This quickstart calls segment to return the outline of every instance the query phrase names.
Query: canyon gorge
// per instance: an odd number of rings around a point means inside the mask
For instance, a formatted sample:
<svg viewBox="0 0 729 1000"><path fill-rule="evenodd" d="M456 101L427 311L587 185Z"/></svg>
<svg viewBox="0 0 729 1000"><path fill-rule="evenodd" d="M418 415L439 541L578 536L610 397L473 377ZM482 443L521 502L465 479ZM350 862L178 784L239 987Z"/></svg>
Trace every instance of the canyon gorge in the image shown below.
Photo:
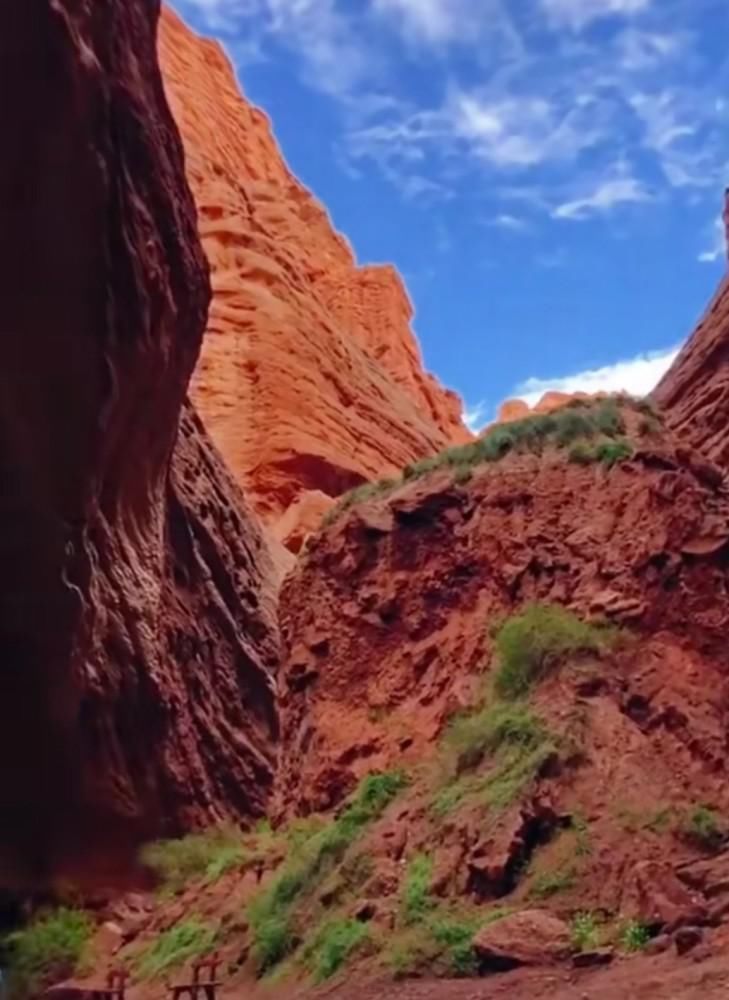
<svg viewBox="0 0 729 1000"><path fill-rule="evenodd" d="M15 148L0 159L5 358L0 373L0 546L7 577L0 601L0 791L5 810L0 833L0 888L9 900L1 947L13 997L82 1000L110 967L129 971L131 1000L151 1000L199 956L219 955L228 997L242 996L267 977L274 996L300 995L331 978L337 995L396 996L404 979L405 997L719 997L729 981L728 627L729 623L729 283L725 279L667 375L648 399L549 395L533 409L505 403L497 424L476 439L463 425L461 400L424 369L404 282L391 265L361 266L323 207L288 169L265 114L245 99L221 45L199 37L158 0L34 0L13 5L0 36L0 84L19 100L2 104L0 119Z"/></svg>

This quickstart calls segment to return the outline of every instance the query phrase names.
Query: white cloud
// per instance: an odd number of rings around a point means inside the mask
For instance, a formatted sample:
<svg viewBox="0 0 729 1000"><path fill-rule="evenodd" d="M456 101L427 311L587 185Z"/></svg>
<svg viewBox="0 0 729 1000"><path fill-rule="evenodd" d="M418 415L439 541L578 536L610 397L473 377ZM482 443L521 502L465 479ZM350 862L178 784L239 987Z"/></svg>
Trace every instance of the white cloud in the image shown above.
<svg viewBox="0 0 729 1000"><path fill-rule="evenodd" d="M528 222L522 218L506 213L501 213L490 220L490 225L510 231L515 232L523 233L531 228Z"/></svg>
<svg viewBox="0 0 729 1000"><path fill-rule="evenodd" d="M606 213L620 204L644 202L650 200L652 196L641 181L633 177L625 176L602 181L589 195L562 203L554 209L552 214L555 219L581 221L599 213Z"/></svg>
<svg viewBox="0 0 729 1000"><path fill-rule="evenodd" d="M443 41L459 36L461 5L457 0L374 0L373 8L377 13L398 17L406 31L412 31L427 41Z"/></svg>
<svg viewBox="0 0 729 1000"><path fill-rule="evenodd" d="M628 16L642 12L649 7L651 0L541 0L541 5L553 22L564 24L575 30L580 30L595 20L609 16L619 15Z"/></svg>
<svg viewBox="0 0 729 1000"><path fill-rule="evenodd" d="M588 369L568 375L551 378L532 377L519 384L512 393L513 397L522 399L533 407L547 391L558 391L567 393L582 392L591 394L603 392L627 392L636 396L645 396L656 386L675 358L679 349L671 348L666 350L640 354L632 358L594 369Z"/></svg>
<svg viewBox="0 0 729 1000"><path fill-rule="evenodd" d="M721 259L726 255L727 251L726 237L724 223L722 218L718 217L711 228L711 236L707 248L699 254L698 260L703 263L713 263Z"/></svg>
<svg viewBox="0 0 729 1000"><path fill-rule="evenodd" d="M467 409L463 413L463 421L469 429L474 433L478 433L483 427L486 422L486 417L489 409L485 401L480 401L472 407Z"/></svg>

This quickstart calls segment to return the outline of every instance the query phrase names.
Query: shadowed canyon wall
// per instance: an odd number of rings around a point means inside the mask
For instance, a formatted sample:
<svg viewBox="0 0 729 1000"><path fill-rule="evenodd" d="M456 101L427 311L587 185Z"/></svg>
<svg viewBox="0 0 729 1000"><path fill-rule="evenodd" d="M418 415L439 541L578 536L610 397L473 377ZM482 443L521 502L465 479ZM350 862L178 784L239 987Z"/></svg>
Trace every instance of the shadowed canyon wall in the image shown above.
<svg viewBox="0 0 729 1000"><path fill-rule="evenodd" d="M84 879L108 877L126 867L135 839L163 828L173 830L206 818L261 814L273 775L277 725L272 676L277 656L273 561L258 527L185 398L205 325L210 291L207 265L195 230L195 209L185 179L181 144L165 100L156 57L157 0L25 0L7 5L0 40L0 90L0 126L12 140L0 158L0 286L3 350L0 372L0 562L5 576L0 601L0 878L40 882L79 868Z"/></svg>
<svg viewBox="0 0 729 1000"><path fill-rule="evenodd" d="M193 398L224 457L265 519L273 525L292 504L297 504L282 533L294 532L303 506L314 521L325 505L321 495L335 496L360 483L400 470L407 462L469 437L461 421L461 401L425 372L411 326L412 308L399 275L391 266L357 267L349 245L333 228L325 210L286 167L266 116L242 97L229 62L219 44L196 37L171 11L164 12L159 50L168 94L185 143L188 174L196 200L203 243L212 267L214 296L202 356L193 383Z"/></svg>

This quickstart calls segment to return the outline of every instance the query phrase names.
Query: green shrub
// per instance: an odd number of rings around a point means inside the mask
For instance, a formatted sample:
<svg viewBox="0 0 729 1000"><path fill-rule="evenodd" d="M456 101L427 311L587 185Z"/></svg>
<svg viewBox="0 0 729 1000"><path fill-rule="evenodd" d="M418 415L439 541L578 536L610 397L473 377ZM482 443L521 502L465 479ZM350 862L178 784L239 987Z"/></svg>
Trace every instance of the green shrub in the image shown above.
<svg viewBox="0 0 729 1000"><path fill-rule="evenodd" d="M445 951L446 969L447 973L457 978L463 978L476 975L478 971L478 961L473 945L473 938L484 922L476 919L466 920L460 920L450 917L435 917L430 924L430 930L434 940Z"/></svg>
<svg viewBox="0 0 729 1000"><path fill-rule="evenodd" d="M630 459L634 455L634 450L631 444L623 439L610 442L603 442L596 447L595 454L595 459L610 469L619 462Z"/></svg>
<svg viewBox="0 0 729 1000"><path fill-rule="evenodd" d="M494 680L495 691L503 698L512 699L526 695L534 683L542 679L562 656L584 652L600 653L613 644L616 634L614 630L585 623L571 612L561 607L531 603L518 614L506 620L495 638L497 668Z"/></svg>
<svg viewBox="0 0 729 1000"><path fill-rule="evenodd" d="M430 893L430 887L433 866L432 861L427 855L422 854L415 857L409 864L406 871L403 885L401 910L402 920L405 925L412 925L422 922L435 905Z"/></svg>
<svg viewBox="0 0 729 1000"><path fill-rule="evenodd" d="M570 448L568 455L568 459L571 463L584 466L589 465L596 461L595 447L585 442L578 442Z"/></svg>
<svg viewBox="0 0 729 1000"><path fill-rule="evenodd" d="M609 398L600 402L594 410L594 419L597 430L601 433L609 437L616 437L625 433L626 427L622 414L620 412L620 405L617 399Z"/></svg>
<svg viewBox="0 0 729 1000"><path fill-rule="evenodd" d="M399 484L398 480L389 478L373 482L364 483L342 495L337 502L326 514L322 520L322 527L326 527L332 524L343 514L357 504L381 497L393 491Z"/></svg>
<svg viewBox="0 0 729 1000"><path fill-rule="evenodd" d="M648 927L644 924L635 920L631 920L625 924L621 931L619 940L620 944L624 951L631 953L635 953L644 949L650 940L651 936Z"/></svg>
<svg viewBox="0 0 729 1000"><path fill-rule="evenodd" d="M295 938L291 929L290 909L298 897L314 888L343 858L347 850L368 824L377 819L408 781L400 771L382 774L372 774L363 779L354 797L336 819L295 844L270 885L255 897L247 910L253 934L253 952L259 973L265 973L281 961L295 946Z"/></svg>
<svg viewBox="0 0 729 1000"><path fill-rule="evenodd" d="M540 719L522 706L498 703L475 714L457 719L446 734L446 755L456 755L455 770L462 773L475 767L487 753L493 756L493 766L486 776L462 776L454 781L449 773L447 784L437 792L431 807L435 817L443 817L457 808L464 799L475 797L491 808L504 809L517 799L524 789L538 774L544 762L554 749L553 741Z"/></svg>
<svg viewBox="0 0 729 1000"><path fill-rule="evenodd" d="M369 932L367 926L355 920L336 919L326 922L315 935L311 943L304 949L302 959L311 972L315 982L320 983L334 975L346 962L350 956L368 940Z"/></svg>
<svg viewBox="0 0 729 1000"><path fill-rule="evenodd" d="M136 962L136 972L142 980L157 977L168 970L182 965L191 960L205 955L213 950L217 934L214 926L192 918L177 924L164 932L140 954Z"/></svg>
<svg viewBox="0 0 729 1000"><path fill-rule="evenodd" d="M724 838L724 833L719 818L713 809L704 805L698 805L685 818L682 825L682 831L685 837L707 850L713 850L720 846Z"/></svg>
<svg viewBox="0 0 729 1000"><path fill-rule="evenodd" d="M600 942L599 937L599 927L594 915L588 912L582 912L575 915L572 921L571 930L571 939L573 948L578 951L590 951L598 947Z"/></svg>
<svg viewBox="0 0 729 1000"><path fill-rule="evenodd" d="M545 729L538 717L528 709L520 705L497 702L473 714L456 717L446 733L446 743L456 754L456 769L459 773L479 765L487 753L494 753L503 748L512 747L524 752L534 749L543 744L545 737Z"/></svg>
<svg viewBox="0 0 729 1000"><path fill-rule="evenodd" d="M142 850L142 861L158 874L162 880L164 889L173 892L183 889L192 880L203 878L210 882L215 881L228 871L243 864L248 856L243 847L241 833L231 828L219 827L201 833L191 834L177 840L161 841L149 845Z"/></svg>
<svg viewBox="0 0 729 1000"><path fill-rule="evenodd" d="M4 944L7 955L7 972L10 997L22 1000L49 984L73 975L78 969L82 961L94 927L85 913L76 909L62 908L39 916L25 928L12 933L5 938Z"/></svg>
<svg viewBox="0 0 729 1000"><path fill-rule="evenodd" d="M535 879L530 890L530 896L539 899L546 899L573 888L576 882L576 873L573 866L565 869L543 873Z"/></svg>

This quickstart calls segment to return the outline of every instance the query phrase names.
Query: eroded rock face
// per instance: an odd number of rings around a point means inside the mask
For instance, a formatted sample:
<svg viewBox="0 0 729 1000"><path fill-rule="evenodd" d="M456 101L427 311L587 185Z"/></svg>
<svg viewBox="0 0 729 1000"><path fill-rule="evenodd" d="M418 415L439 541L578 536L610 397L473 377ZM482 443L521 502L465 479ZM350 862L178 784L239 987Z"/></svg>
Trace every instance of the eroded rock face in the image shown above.
<svg viewBox="0 0 729 1000"><path fill-rule="evenodd" d="M625 711L654 725L670 724L708 760L722 760L719 671L729 619L729 576L725 565L729 534L729 498L722 485L692 466L684 454L665 444L608 471L595 466L577 467L557 452L551 456L516 455L477 470L471 482L458 486L447 469L400 488L389 497L356 506L315 538L284 588L282 616L287 654L282 689L286 752L282 777L284 799L312 810L333 804L366 771L421 760L454 712L474 702L490 657L489 623L533 600L573 607L580 615L618 621L640 640L640 671L633 666Z"/></svg>
<svg viewBox="0 0 729 1000"><path fill-rule="evenodd" d="M325 210L287 169L264 114L241 96L231 67L219 44L197 38L172 12L163 14L160 50L168 94L185 142L188 174L197 204L204 247L212 266L214 296L202 356L193 382L193 398L224 457L261 514L272 524L305 493L317 491L333 497L363 482L399 470L410 461L469 437L461 421L461 401L424 372L418 346L410 327L412 308L398 273L390 266L357 268L350 246L333 229Z"/></svg>
<svg viewBox="0 0 729 1000"><path fill-rule="evenodd" d="M725 278L700 323L652 395L663 410L670 425L683 440L725 468L729 465L729 314L729 279Z"/></svg>
<svg viewBox="0 0 729 1000"><path fill-rule="evenodd" d="M0 35L0 89L14 98L0 104L0 126L13 140L0 159L0 297L3 303L3 360L0 369L0 559L5 577L0 599L0 791L4 817L0 834L1 880L46 882L59 872L89 879L119 875L140 837L222 815L260 815L272 780L277 726L271 675L278 654L273 612L275 572L260 531L189 406L177 436L186 390L199 350L210 292L207 268L195 228L195 210L184 176L181 144L166 104L156 58L157 0L108 0L103 4L65 0L33 0L9 5Z"/></svg>

